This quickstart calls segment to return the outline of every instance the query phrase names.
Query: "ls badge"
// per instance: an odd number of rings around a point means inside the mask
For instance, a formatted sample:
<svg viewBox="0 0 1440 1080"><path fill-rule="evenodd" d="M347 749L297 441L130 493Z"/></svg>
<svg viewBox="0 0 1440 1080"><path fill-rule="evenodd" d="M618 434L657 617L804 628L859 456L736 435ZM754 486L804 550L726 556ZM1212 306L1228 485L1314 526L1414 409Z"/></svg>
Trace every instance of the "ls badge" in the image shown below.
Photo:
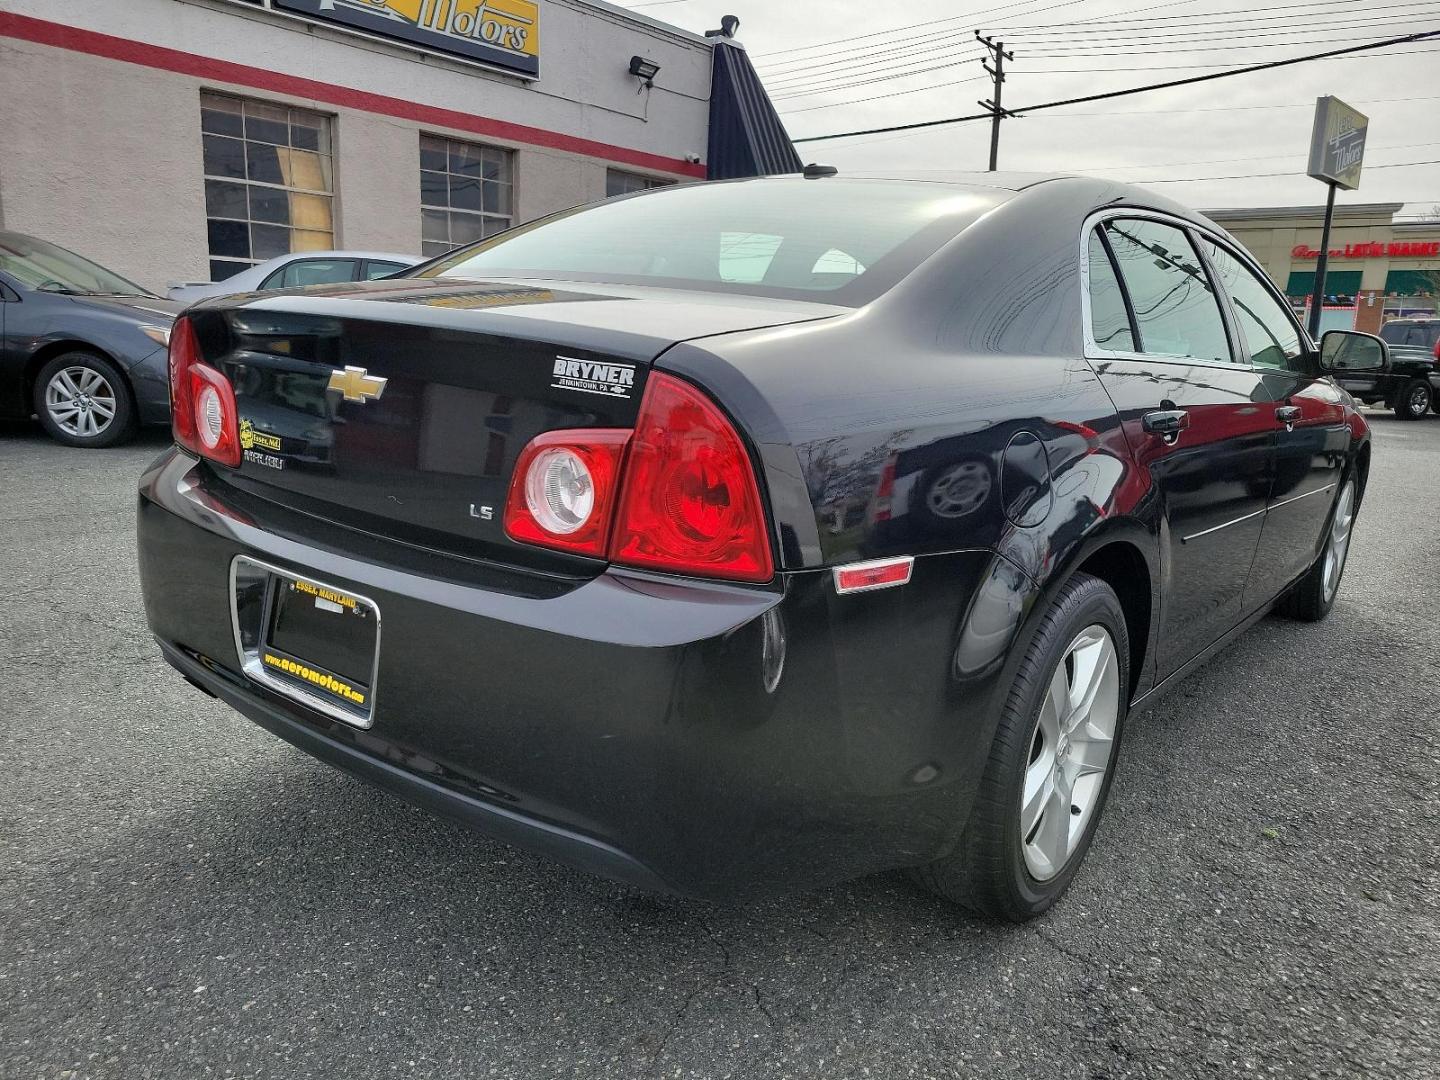
<svg viewBox="0 0 1440 1080"><path fill-rule="evenodd" d="M363 403L370 399L380 399L387 382L387 378L370 376L365 368L346 365L343 370L332 370L326 389L340 391L344 401L359 403Z"/></svg>

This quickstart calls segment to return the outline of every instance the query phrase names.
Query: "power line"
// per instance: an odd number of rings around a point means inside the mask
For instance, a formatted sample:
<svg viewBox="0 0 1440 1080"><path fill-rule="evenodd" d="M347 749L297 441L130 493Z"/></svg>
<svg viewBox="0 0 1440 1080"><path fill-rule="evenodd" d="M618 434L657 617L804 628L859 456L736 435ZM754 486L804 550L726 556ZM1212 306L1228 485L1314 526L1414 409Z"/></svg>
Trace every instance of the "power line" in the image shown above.
<svg viewBox="0 0 1440 1080"><path fill-rule="evenodd" d="M1272 26L1220 26L1199 28L1178 33L1139 31L1130 37L1108 32L1103 40L1076 40L1078 33L1011 38L1029 48L1044 49L1074 48L1085 49L1109 46L1113 44L1176 44L1190 41L1229 40L1244 40L1319 32L1334 32L1364 28L1370 26L1424 22L1440 16L1440 11L1432 11L1408 12L1362 18L1332 20L1318 19L1297 27L1294 19Z"/></svg>
<svg viewBox="0 0 1440 1080"><path fill-rule="evenodd" d="M1218 19L1213 22L1138 26L1080 26L1072 30L1045 30L1039 33L1021 29L1008 34L1009 39L1035 46L1056 41L1087 45L1076 38L1103 36L1108 40L1171 39L1243 32L1252 35L1269 30L1287 30L1291 33L1305 33L1319 26L1364 26L1369 23L1402 22L1412 19L1425 19L1436 14L1433 3L1410 3L1370 8L1362 12L1305 12L1288 16L1257 16L1250 19ZM1400 7L1411 10L1391 10Z"/></svg>
<svg viewBox="0 0 1440 1080"><path fill-rule="evenodd" d="M772 99L777 101L812 95L816 93L844 90L882 82L891 82L898 79L931 72L955 68L953 60L935 65L898 72L875 73L873 77L837 86L797 90L793 92L772 94Z"/></svg>
<svg viewBox="0 0 1440 1080"><path fill-rule="evenodd" d="M1396 45L1431 39L1440 35L1440 31L1430 31L1349 46L1340 49L1179 79L1120 90L1082 96L1018 108L1011 111L1021 115L1069 105L1109 99L1283 67L1310 61L1359 53ZM818 142L852 135L871 134L918 129L989 118L989 112L851 132L835 133L792 140L796 143Z"/></svg>
<svg viewBox="0 0 1440 1080"><path fill-rule="evenodd" d="M1246 8L1184 13L1168 16L1150 16L1144 19L1132 18L1111 19L1100 17L1068 23L1029 24L1016 26L994 27L982 24L981 28L1011 35L1033 29L1048 29L1078 26L1093 26L1099 28L1139 22L1164 22L1182 20L1209 20L1217 16L1240 15L1252 15L1256 9L1252 6ZM1310 0L1310 2L1271 6L1267 11L1291 10L1301 8L1324 7L1359 2L1359 0ZM1159 7L1177 6L1171 3ZM1255 16L1260 19L1269 16ZM1142 11L1155 9L1137 9Z"/></svg>
<svg viewBox="0 0 1440 1080"><path fill-rule="evenodd" d="M810 72L789 72L764 78L766 87L774 91L787 91L813 87L820 89L844 89L850 76L870 71L876 74L917 62L921 58L913 56L899 58L895 57L828 65L823 63L814 66L826 69ZM1306 32L1333 33L1363 28L1379 22L1424 22L1424 16L1407 15L1332 24L1317 24L1298 31L1293 28L1275 28L1244 33L1217 32L1198 35L1179 35L1189 41L1231 41L1273 37L1285 40L1232 47L1249 49L1287 45L1327 44L1334 38L1294 39L1293 34ZM1129 48L1116 52L1081 52L1077 50L1027 52L1027 58L1059 58L1071 56L1112 56L1213 51L1223 51L1217 45L1209 48L1192 48L1146 50ZM963 59L967 53L978 52L973 40L962 43L957 39L949 43L961 46L957 52L931 53L925 57L926 61L948 58ZM1080 43L1085 48L1103 47L1106 42ZM1156 44L1174 44L1166 40L1156 39ZM1052 44L1041 48L1052 50L1058 47Z"/></svg>
<svg viewBox="0 0 1440 1080"><path fill-rule="evenodd" d="M1226 180L1283 177L1295 177L1296 173L1294 169L1277 172L1199 177L1146 179L1130 180L1124 182L1140 184L1185 183ZM1440 159L1423 161L1372 165L1367 164L1363 168L1370 170L1440 165Z"/></svg>
<svg viewBox="0 0 1440 1080"><path fill-rule="evenodd" d="M819 42L812 45L771 51L756 56L773 56L806 51L831 45L876 38L938 24L959 22L973 24L976 19L996 14L1002 11L1031 4L1034 0L1019 0L990 11L974 14L946 17L893 27L888 29ZM1030 10L1021 15L1036 15L1079 3L1083 0L1062 0L1061 3ZM1157 5L1153 8L1140 10L1153 10L1160 7L1175 6L1180 3L1190 3L1198 0L1173 0L1169 3Z"/></svg>
<svg viewBox="0 0 1440 1080"><path fill-rule="evenodd" d="M1116 67L1096 67L1092 66L1065 69L1055 68L1027 68L1025 74L1090 74L1146 71L1229 69L1229 62L1196 64L1189 63L1181 64L1171 62L1145 66L1127 65ZM1437 51L1435 49L1403 50L1388 55L1394 56L1413 55ZM1440 30L1423 32L1420 37L1440 35ZM1347 57L1320 56L1313 59L1346 59ZM1265 67L1261 64L1256 70Z"/></svg>
<svg viewBox="0 0 1440 1080"><path fill-rule="evenodd" d="M902 68L920 62L928 63L944 59L953 60L978 51L972 41L957 51L948 53L931 53L923 56L894 57L871 62L846 72L838 72L830 74L812 73L792 79L765 80L766 88L783 91L832 82L844 82L853 76L866 77L884 72L896 67Z"/></svg>

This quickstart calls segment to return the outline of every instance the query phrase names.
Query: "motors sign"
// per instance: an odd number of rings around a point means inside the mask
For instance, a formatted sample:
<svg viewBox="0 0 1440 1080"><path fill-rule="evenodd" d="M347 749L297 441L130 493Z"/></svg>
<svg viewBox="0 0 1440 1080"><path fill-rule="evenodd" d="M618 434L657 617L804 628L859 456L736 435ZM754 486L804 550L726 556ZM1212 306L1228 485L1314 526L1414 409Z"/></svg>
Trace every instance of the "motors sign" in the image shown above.
<svg viewBox="0 0 1440 1080"><path fill-rule="evenodd" d="M539 74L538 4L532 0L270 0L269 6L378 35L503 68L531 77Z"/></svg>
<svg viewBox="0 0 1440 1080"><path fill-rule="evenodd" d="M1346 190L1355 190L1359 185L1369 118L1332 96L1325 96L1317 99L1307 175Z"/></svg>

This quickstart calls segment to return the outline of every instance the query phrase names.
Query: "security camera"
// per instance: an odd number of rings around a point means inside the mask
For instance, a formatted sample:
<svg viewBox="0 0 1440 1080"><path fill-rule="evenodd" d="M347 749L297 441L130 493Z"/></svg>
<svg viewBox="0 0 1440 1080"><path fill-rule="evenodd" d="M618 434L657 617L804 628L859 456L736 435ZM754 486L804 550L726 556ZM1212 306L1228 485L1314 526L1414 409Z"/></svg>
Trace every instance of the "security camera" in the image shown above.
<svg viewBox="0 0 1440 1080"><path fill-rule="evenodd" d="M692 152L684 154L684 159L687 163L694 164L698 164L702 161L700 155Z"/></svg>

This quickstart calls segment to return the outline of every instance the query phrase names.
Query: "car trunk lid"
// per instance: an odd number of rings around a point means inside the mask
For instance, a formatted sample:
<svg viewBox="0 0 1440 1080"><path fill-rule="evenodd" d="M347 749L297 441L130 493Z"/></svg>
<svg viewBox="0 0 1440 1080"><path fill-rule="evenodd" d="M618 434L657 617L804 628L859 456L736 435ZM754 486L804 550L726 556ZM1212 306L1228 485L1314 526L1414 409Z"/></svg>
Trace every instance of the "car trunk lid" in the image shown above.
<svg viewBox="0 0 1440 1080"><path fill-rule="evenodd" d="M507 539L501 519L513 468L523 446L541 432L571 428L632 428L650 366L657 355L679 340L832 316L848 309L744 296L552 283L421 281L410 278L215 301L190 310L205 360L222 371L235 388L244 459L225 479L248 492L319 518L405 543L470 556L571 572L599 569L593 561L542 551Z"/></svg>

